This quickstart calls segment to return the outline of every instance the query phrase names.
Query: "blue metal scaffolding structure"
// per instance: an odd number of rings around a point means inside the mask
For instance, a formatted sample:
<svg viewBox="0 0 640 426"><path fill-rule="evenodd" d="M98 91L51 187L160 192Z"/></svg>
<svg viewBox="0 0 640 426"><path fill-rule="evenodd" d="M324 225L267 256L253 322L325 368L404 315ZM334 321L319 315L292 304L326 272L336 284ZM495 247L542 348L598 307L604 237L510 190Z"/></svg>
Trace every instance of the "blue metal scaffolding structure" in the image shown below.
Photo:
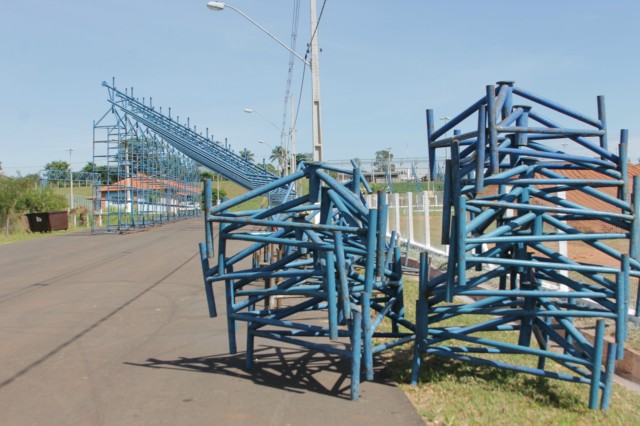
<svg viewBox="0 0 640 426"><path fill-rule="evenodd" d="M630 187L627 169L627 130L622 130L617 153L609 152L604 97L597 97L597 119L587 116L507 82L486 86L486 95L436 131L433 110L427 110L428 145L433 177L436 149L450 149L451 156L446 165L442 241L451 246L446 274L429 277L428 256L422 255L412 382L416 384L423 354L427 353L552 378L590 385L589 407L606 409L609 404L615 359L622 359L627 327L630 277L640 277L639 247L640 225L640 186L637 176ZM572 242L589 248L608 261L591 263L575 259L558 249L560 242ZM522 364L505 363L498 358L500 354L521 354ZM613 330L615 342L605 344L605 325ZM466 132L454 131L453 137L446 137L447 132L465 124L472 129ZM593 342L583 333L586 328L596 329ZM597 200L598 208L577 200ZM463 303L454 297L471 297L473 302Z"/></svg>
<svg viewBox="0 0 640 426"><path fill-rule="evenodd" d="M71 179L75 185L92 186L100 185L102 176L98 173L92 172L73 172L66 170L43 170L38 173L40 181L43 186L50 186L53 182L60 183L69 183Z"/></svg>
<svg viewBox="0 0 640 426"><path fill-rule="evenodd" d="M256 164L236 154L219 143L210 139L206 129L206 135L199 134L194 126L192 130L188 117L186 124L181 124L178 117L174 120L171 116L171 111L169 107L167 115L162 113L162 107L158 110L154 107L150 97L147 106L144 99L140 100L133 97L133 89L122 92L116 89L114 84L110 85L103 81L103 85L109 90L109 101L112 105L112 109L127 117L152 132L188 157L200 164L220 174L226 178L249 190L257 188L274 181L279 177Z"/></svg>
<svg viewBox="0 0 640 426"><path fill-rule="evenodd" d="M205 242L200 247L205 288L211 317L217 316L213 290L213 282L224 282L230 353L237 353L236 332L238 322L247 322L246 362L248 370L253 367L254 337L271 339L343 357L351 362L350 398L358 400L361 363L367 380L373 379L373 354L413 340L416 328L404 318L403 287L399 248L395 248L395 235L389 243L386 238L387 208L383 196L378 197L379 203L374 209L367 206L361 191L371 191L360 169L353 163L353 170L344 170L317 163L302 164L295 173L217 206L212 207L210 196L205 199ZM276 189L287 190L297 181L297 188L309 187L308 193L296 197L278 206L263 210L234 212L229 210L247 200L264 195ZM213 256L213 224L218 224L217 256ZM337 172L351 177L345 184L332 177ZM390 319L390 330L379 329L384 318ZM326 325L318 324L318 312L326 316ZM229 245L242 243L243 247L232 253ZM286 305L274 304L274 298L282 298ZM209 260L212 256L218 262L210 267ZM382 342L374 345L374 338Z"/></svg>
<svg viewBox="0 0 640 426"><path fill-rule="evenodd" d="M200 173L194 161L172 146L164 135L156 131L141 121L122 104L115 103L116 95L115 89L109 87L109 98L112 106L94 125L93 157L94 173L103 174L103 185L94 186L92 231L125 232L199 215L201 210L201 182Z"/></svg>

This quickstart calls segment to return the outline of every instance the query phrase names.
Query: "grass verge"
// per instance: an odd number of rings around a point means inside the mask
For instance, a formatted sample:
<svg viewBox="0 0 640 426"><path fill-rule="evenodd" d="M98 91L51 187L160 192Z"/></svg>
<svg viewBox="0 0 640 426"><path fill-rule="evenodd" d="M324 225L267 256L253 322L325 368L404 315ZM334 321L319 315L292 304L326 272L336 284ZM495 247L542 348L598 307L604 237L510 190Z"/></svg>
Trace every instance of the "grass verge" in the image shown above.
<svg viewBox="0 0 640 426"><path fill-rule="evenodd" d="M614 383L609 412L587 409L589 386L532 376L496 368L480 366L436 356L425 356L418 386L408 386L411 369L412 345L405 345L385 353L389 374L398 382L427 424L432 425L478 424L505 425L521 424L536 425L571 425L616 424L625 425L640 424L640 394ZM408 279L405 284L406 315L412 322L415 318L415 305L409 302L417 298L417 282ZM535 363L535 359L514 355L502 355L501 360L522 365ZM469 317L469 323L476 322L478 318Z"/></svg>
<svg viewBox="0 0 640 426"><path fill-rule="evenodd" d="M15 233L9 235L3 234L5 233L0 234L0 245L5 244L42 238L68 233L74 232L85 231L91 229L88 227L71 227L67 230L62 230L42 233L38 232L33 233L24 231Z"/></svg>

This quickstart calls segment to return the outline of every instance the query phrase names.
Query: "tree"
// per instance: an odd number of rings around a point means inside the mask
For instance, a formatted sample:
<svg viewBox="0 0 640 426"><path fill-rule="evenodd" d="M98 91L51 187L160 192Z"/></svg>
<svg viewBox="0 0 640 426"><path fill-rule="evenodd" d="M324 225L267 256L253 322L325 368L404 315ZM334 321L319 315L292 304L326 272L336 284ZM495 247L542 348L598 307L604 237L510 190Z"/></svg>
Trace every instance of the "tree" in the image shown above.
<svg viewBox="0 0 640 426"><path fill-rule="evenodd" d="M63 195L55 194L51 188L37 188L38 175L31 175L27 177L19 177L15 178L0 176L0 219L7 235L11 232L11 223L12 219L24 213L48 211L53 210L60 210L65 208L67 204L66 200Z"/></svg>
<svg viewBox="0 0 640 426"><path fill-rule="evenodd" d="M273 148L272 152L270 156L270 160L273 162L274 160L278 165L278 170L280 171L284 170L288 153L287 152L285 148L281 146L276 146L278 147Z"/></svg>
<svg viewBox="0 0 640 426"><path fill-rule="evenodd" d="M392 172L395 171L395 166L392 162L393 158L393 154L391 154L390 150L380 150L375 153L375 160L373 164L375 172L387 172L388 169Z"/></svg>
<svg viewBox="0 0 640 426"><path fill-rule="evenodd" d="M208 170L204 170L202 171L201 172L201 178L204 182L205 179L213 180L214 177L214 173Z"/></svg>
<svg viewBox="0 0 640 426"><path fill-rule="evenodd" d="M69 183L69 177L70 165L67 161L59 160L50 162L45 165L43 173L43 177L48 180L56 181L66 187Z"/></svg>
<svg viewBox="0 0 640 426"><path fill-rule="evenodd" d="M79 171L89 173L96 173L100 175L100 179L102 184L110 184L116 181L117 173L117 167L110 167L106 165L99 166L92 162L87 162L87 164Z"/></svg>
<svg viewBox="0 0 640 426"><path fill-rule="evenodd" d="M87 162L87 164L79 171L89 173L93 172L96 166L95 163L90 161L91 162Z"/></svg>
<svg viewBox="0 0 640 426"><path fill-rule="evenodd" d="M246 160L250 162L254 162L254 154L249 150L245 148L239 152L239 155Z"/></svg>
<svg viewBox="0 0 640 426"><path fill-rule="evenodd" d="M66 209L68 204L66 199L63 195L55 193L52 188L47 187L45 188L31 188L21 194L16 210L22 213L31 213L51 211L57 211Z"/></svg>
<svg viewBox="0 0 640 426"><path fill-rule="evenodd" d="M10 231L10 221L11 217L16 211L16 207L19 202L20 194L27 189L24 180L20 178L0 177L0 217L4 226L6 235L9 235Z"/></svg>
<svg viewBox="0 0 640 426"><path fill-rule="evenodd" d="M306 153L297 153L295 157L296 161L296 164L300 163L301 161L308 162L312 161L313 159L312 153L304 152Z"/></svg>
<svg viewBox="0 0 640 426"><path fill-rule="evenodd" d="M44 168L45 171L67 171L70 169L70 165L67 161L59 160L57 161L53 161L46 164Z"/></svg>
<svg viewBox="0 0 640 426"><path fill-rule="evenodd" d="M212 187L212 203L214 206L218 204L218 191L216 187ZM221 201L225 198L227 194L225 190L221 188L220 188L219 192L219 196Z"/></svg>

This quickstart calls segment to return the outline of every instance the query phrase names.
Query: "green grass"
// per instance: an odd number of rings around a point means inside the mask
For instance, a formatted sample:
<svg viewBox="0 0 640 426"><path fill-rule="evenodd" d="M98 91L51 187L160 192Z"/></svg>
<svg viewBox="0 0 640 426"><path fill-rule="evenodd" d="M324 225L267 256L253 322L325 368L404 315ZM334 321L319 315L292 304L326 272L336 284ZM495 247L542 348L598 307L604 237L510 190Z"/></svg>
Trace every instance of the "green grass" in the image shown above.
<svg viewBox="0 0 640 426"><path fill-rule="evenodd" d="M416 182L413 180L409 181L403 182L393 182L393 188L394 192L402 194L410 192L417 192ZM439 181L434 183L436 184L430 183L427 186L427 182L420 182L420 186L422 191L426 191L427 189L431 190L435 187L435 191L442 191L444 187L443 182Z"/></svg>
<svg viewBox="0 0 640 426"><path fill-rule="evenodd" d="M93 190L91 186L74 186L73 192L75 196L80 196L93 197ZM61 187L57 188L53 188L54 193L66 196L70 194L70 187Z"/></svg>
<svg viewBox="0 0 640 426"><path fill-rule="evenodd" d="M496 368L480 366L436 356L425 356L418 386L408 386L411 366L412 345L406 345L387 352L390 375L399 383L424 419L429 424L474 424L511 425L515 424L540 425L638 424L640 420L640 394L614 384L609 412L588 409L588 386L537 377ZM535 365L536 358L512 355L501 355L501 360L521 365ZM405 288L405 301L415 300L417 296L417 282L406 279ZM415 307L413 303L406 302L406 315L412 322L415 317ZM462 319L470 324L483 319L478 316L466 316L455 320L458 325ZM485 333L486 338L496 337L495 333ZM517 336L513 335L506 338L515 341ZM505 339L505 334L501 333L501 338Z"/></svg>
<svg viewBox="0 0 640 426"><path fill-rule="evenodd" d="M255 210L268 207L268 200L266 196L260 197L254 198L230 209L233 212L248 210ZM249 191L233 182L224 180L220 182L220 188L226 190L226 198L232 199ZM299 190L300 194L304 194L308 192L308 181L305 179L298 181L301 187ZM216 192L216 183L214 180L213 185L213 191Z"/></svg>
<svg viewBox="0 0 640 426"><path fill-rule="evenodd" d="M90 228L84 227L79 226L74 228L71 225L68 230L55 231L43 233L37 232L33 233L25 231L20 231L12 233L14 234L7 235L4 233L0 234L0 244L7 244L22 241L44 238L56 235L87 230Z"/></svg>

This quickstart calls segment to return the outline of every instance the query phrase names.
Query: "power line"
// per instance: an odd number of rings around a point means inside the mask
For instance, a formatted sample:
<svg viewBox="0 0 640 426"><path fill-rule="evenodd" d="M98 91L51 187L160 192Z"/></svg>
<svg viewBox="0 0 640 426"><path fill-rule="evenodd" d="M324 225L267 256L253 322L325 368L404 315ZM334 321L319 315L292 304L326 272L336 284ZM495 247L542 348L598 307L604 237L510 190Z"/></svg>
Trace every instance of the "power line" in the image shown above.
<svg viewBox="0 0 640 426"><path fill-rule="evenodd" d="M324 0L320 12L319 16L317 20L315 30L314 28L314 33L312 34L311 41L315 38L317 30L320 24L321 18L322 20L323 13L326 3L327 0ZM305 59L307 54L309 53L309 47L307 47L307 51L305 55Z"/></svg>
<svg viewBox="0 0 640 426"><path fill-rule="evenodd" d="M295 63L295 57L293 53L290 53L290 56L288 68L288 74L284 100L283 114L281 132L285 132L288 106L292 81L293 70ZM290 45L292 50L295 50L297 37L300 7L300 0L295 0L293 12L291 34L291 40Z"/></svg>
<svg viewBox="0 0 640 426"><path fill-rule="evenodd" d="M315 37L322 18L323 14L327 1L328 0L324 0L315 26L314 31L311 37L310 41L307 45L307 47L304 58L306 63L310 50L311 42ZM297 102L296 113L294 121L294 129L297 125L297 119L298 119L301 102L303 88L306 71L307 66L303 68L303 73L301 81L299 94Z"/></svg>

